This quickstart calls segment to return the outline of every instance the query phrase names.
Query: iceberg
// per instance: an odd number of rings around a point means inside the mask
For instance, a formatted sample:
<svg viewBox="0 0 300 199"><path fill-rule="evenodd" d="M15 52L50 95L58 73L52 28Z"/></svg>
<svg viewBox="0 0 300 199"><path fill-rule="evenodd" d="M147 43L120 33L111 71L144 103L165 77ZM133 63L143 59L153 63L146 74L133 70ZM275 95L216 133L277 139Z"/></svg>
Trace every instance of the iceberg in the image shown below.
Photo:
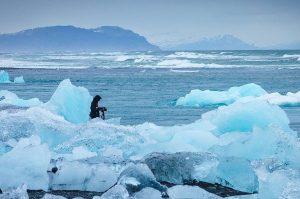
<svg viewBox="0 0 300 199"><path fill-rule="evenodd" d="M20 98L15 94L12 92L5 90L1 90L0 93L0 105L12 105L20 107L29 107L38 106L42 105L42 103L38 98L34 98L26 100Z"/></svg>
<svg viewBox="0 0 300 199"><path fill-rule="evenodd" d="M275 170L271 171L266 168L269 166L267 162L266 161L262 161L257 164L258 163L254 163L256 168L255 170L259 177L259 181L260 187L259 191L257 195L258 197L256 198L282 198L280 199L287 198L294 199L299 198L300 194L300 189L299 185L300 181L300 171L299 169L293 170L295 169L285 168L276 168Z"/></svg>
<svg viewBox="0 0 300 199"><path fill-rule="evenodd" d="M289 92L285 95L281 95L280 93L276 93L278 92L263 95L257 98L257 100L263 100L268 102L271 104L275 104L281 106L299 106L300 104L300 91L294 93L290 92ZM243 99L246 100L248 99Z"/></svg>
<svg viewBox="0 0 300 199"><path fill-rule="evenodd" d="M298 194L297 184L299 179L300 151L300 145L297 133L289 128L289 120L283 110L275 103L258 99L268 95L258 88L251 90L256 86L249 86L249 90L245 91L239 87L230 91L240 98L206 113L202 114L201 118L190 124L167 126L159 126L148 122L137 125L121 125L118 120L105 121L88 119L89 107L92 98L87 89L72 85L70 80L64 80L59 85L50 100L46 103L23 100L8 91L1 91L0 104L28 107L14 110L6 109L0 111L0 177L0 188L4 190L10 188L15 188L26 183L30 189L72 189L105 192L107 197L112 196L120 190L122 196L141 197L139 192L152 193L162 192L167 189L159 182L167 182L178 185L184 185L188 182L200 182L214 183L245 192L258 192L256 195L279 197L283 194L293 196ZM276 164L265 164L258 169L253 167L254 161L265 161L272 158ZM57 168L57 172L49 172L53 167ZM291 171L296 174L284 175ZM280 183L287 179L287 184ZM291 93L286 95L296 97ZM117 183L114 189L109 189Z"/></svg>
<svg viewBox="0 0 300 199"><path fill-rule="evenodd" d="M15 188L27 183L28 189L39 189L48 190L48 180L47 170L50 160L51 155L47 145L45 144L41 144L39 137L35 136L31 136L33 137L21 139L14 148L10 151L0 156L0 187L4 189Z"/></svg>
<svg viewBox="0 0 300 199"><path fill-rule="evenodd" d="M232 104L228 106L221 106L216 109L203 114L201 118L210 122L215 126L214 133L217 135L221 135L225 133L236 132L252 132L254 127L266 128L270 125L273 125L277 127L286 131L290 131L289 124L289 120L286 114L280 107L276 105L272 105L264 101L252 101L248 102L237 102Z"/></svg>
<svg viewBox="0 0 300 199"><path fill-rule="evenodd" d="M0 83L11 83L9 79L9 75L6 71L2 70L0 70Z"/></svg>
<svg viewBox="0 0 300 199"><path fill-rule="evenodd" d="M173 199L180 199L184 198L195 199L205 198L206 199L220 199L223 197L220 197L214 194L208 192L196 186L178 185L168 189L168 195Z"/></svg>
<svg viewBox="0 0 300 199"><path fill-rule="evenodd" d="M29 199L29 197L27 193L27 187L24 183L24 185L22 185L14 189L9 189L4 191L2 194L0 192L0 199Z"/></svg>
<svg viewBox="0 0 300 199"><path fill-rule="evenodd" d="M101 196L100 199L130 199L129 194L124 186L120 185L116 185L110 189Z"/></svg>
<svg viewBox="0 0 300 199"><path fill-rule="evenodd" d="M226 91L218 91L204 90L204 91L196 89L191 91L191 92L183 97L178 98L176 102L176 106L181 106L200 107L211 106L228 105L233 103L237 101L247 102L252 101L259 101L257 100L265 101L271 104L282 106L300 106L300 91L294 93L288 92L285 96L277 92L273 93L268 93L262 88L260 86L252 83L238 87L232 87Z"/></svg>
<svg viewBox="0 0 300 199"><path fill-rule="evenodd" d="M252 96L257 97L268 93L258 85L254 84L255 83L251 83L238 87L231 87L229 90L225 91L219 91L201 90L195 89L197 90L192 90L190 93L183 97L181 97L176 101L176 105L179 106L179 105L184 106L192 106L199 107L203 106L222 105L227 105L231 104L239 99L243 97L250 96Z"/></svg>
<svg viewBox="0 0 300 199"><path fill-rule="evenodd" d="M81 123L89 121L90 104L92 100L92 97L87 89L83 87L77 87L73 85L69 79L65 79L58 86L56 90L50 99L47 103L45 103L46 108L64 117L67 121L75 123Z"/></svg>
<svg viewBox="0 0 300 199"><path fill-rule="evenodd" d="M167 188L156 181L156 179L153 174L150 170L147 165L143 164L133 164L124 169L120 175L117 183L125 187L126 187L127 191L131 194L135 192L141 191L143 188L150 187L158 190L162 192L166 192Z"/></svg>
<svg viewBox="0 0 300 199"><path fill-rule="evenodd" d="M161 193L158 190L148 187L145 188L135 194L133 198L136 199L162 199Z"/></svg>
<svg viewBox="0 0 300 199"><path fill-rule="evenodd" d="M256 160L270 158L276 158L280 160L289 164L300 165L300 154L299 156L300 150L299 143L296 132L285 132L280 129L273 127L262 129L256 128L249 134L245 134L238 136L235 134L230 134L221 136L221 140L229 142L223 145L216 145L210 148L210 151L220 155L221 156L232 156L246 158L250 160Z"/></svg>
<svg viewBox="0 0 300 199"><path fill-rule="evenodd" d="M52 181L51 180L50 184L51 189L56 190L75 190L92 191L103 192L107 190L114 185L117 181L117 173L107 166L103 164L99 164L93 165L83 162L77 161L61 161L56 164L56 168L58 168L57 172L53 173L51 177Z"/></svg>
<svg viewBox="0 0 300 199"><path fill-rule="evenodd" d="M197 182L206 182L214 184L216 183L237 190L248 193L253 193L258 191L258 179L248 160L242 158L230 157L218 157L209 153L200 153L182 152L180 153L169 154L161 153L154 153L147 156L144 161L149 167L158 181L163 182L180 185L187 184L193 184Z"/></svg>
<svg viewBox="0 0 300 199"><path fill-rule="evenodd" d="M25 83L23 76L18 76L20 77L15 77L14 79L14 83Z"/></svg>
<svg viewBox="0 0 300 199"><path fill-rule="evenodd" d="M4 70L0 70L0 83L12 83L10 80L9 74L5 71ZM25 83L23 76L18 76L20 77L15 77L13 83Z"/></svg>

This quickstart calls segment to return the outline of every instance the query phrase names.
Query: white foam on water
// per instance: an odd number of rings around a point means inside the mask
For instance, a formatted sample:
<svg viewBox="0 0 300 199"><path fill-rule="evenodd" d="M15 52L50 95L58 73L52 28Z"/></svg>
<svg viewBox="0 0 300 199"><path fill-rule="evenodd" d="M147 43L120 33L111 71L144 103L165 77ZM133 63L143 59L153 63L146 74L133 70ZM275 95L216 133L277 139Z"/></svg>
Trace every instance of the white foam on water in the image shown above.
<svg viewBox="0 0 300 199"><path fill-rule="evenodd" d="M196 73L200 71L198 70L182 70L170 69L171 72L180 73Z"/></svg>
<svg viewBox="0 0 300 199"><path fill-rule="evenodd" d="M158 62L156 66L152 66L152 67L159 68L218 68L227 67L222 65L211 63L212 64L207 64L192 62L190 60L182 59L169 59ZM147 67L149 66L144 66Z"/></svg>

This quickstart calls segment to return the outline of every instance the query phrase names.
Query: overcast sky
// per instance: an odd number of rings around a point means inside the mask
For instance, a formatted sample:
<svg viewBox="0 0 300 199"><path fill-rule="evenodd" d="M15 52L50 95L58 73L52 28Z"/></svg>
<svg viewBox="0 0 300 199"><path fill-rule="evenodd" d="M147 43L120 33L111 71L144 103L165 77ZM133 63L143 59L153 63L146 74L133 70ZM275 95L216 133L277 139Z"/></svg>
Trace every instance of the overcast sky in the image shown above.
<svg viewBox="0 0 300 199"><path fill-rule="evenodd" d="M71 25L88 28L98 27L104 25L115 25L130 29L147 37L148 40L156 44L173 43L180 43L223 34L232 34L247 42L255 44L259 46L265 46L300 41L300 0L0 0L0 33L14 32L29 28L56 25Z"/></svg>

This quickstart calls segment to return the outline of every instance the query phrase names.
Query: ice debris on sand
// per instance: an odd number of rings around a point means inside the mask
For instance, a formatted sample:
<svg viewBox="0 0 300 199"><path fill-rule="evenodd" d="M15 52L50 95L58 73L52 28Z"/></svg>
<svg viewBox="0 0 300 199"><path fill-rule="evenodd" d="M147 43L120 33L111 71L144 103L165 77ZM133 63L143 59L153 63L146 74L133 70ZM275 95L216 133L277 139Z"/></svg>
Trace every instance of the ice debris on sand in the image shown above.
<svg viewBox="0 0 300 199"><path fill-rule="evenodd" d="M200 90L196 89L187 94L183 97L178 98L176 102L176 106L186 106L197 107L210 106L223 105L227 105L231 104L236 101L248 101L259 100L266 101L272 104L283 106L300 106L300 91L295 93L289 92L285 95L276 92L274 93L268 93L262 88L259 85L252 83L249 84L246 84L242 86L229 88L227 91L222 91Z"/></svg>

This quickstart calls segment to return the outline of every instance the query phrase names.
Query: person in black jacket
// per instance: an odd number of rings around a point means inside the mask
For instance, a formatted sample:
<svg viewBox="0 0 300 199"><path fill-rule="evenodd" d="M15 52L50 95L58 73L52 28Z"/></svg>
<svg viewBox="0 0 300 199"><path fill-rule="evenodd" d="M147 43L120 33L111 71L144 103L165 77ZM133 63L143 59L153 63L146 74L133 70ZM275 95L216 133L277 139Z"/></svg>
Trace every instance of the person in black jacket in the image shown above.
<svg viewBox="0 0 300 199"><path fill-rule="evenodd" d="M90 110L91 110L89 115L91 119L93 119L99 117L104 120L105 119L105 115L104 112L108 110L104 107L99 107L99 102L102 98L98 95L96 95L93 99L91 103Z"/></svg>

